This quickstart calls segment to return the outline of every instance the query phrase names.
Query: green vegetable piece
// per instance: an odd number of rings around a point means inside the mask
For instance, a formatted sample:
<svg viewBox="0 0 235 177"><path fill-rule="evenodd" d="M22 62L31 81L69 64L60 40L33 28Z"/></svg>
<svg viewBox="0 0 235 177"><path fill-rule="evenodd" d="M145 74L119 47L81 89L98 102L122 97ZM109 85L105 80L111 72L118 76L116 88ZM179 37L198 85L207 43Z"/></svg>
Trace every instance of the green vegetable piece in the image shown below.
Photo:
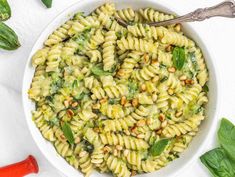
<svg viewBox="0 0 235 177"><path fill-rule="evenodd" d="M127 97L128 100L132 99L134 97L138 90L138 84L135 82L133 82L129 81L128 83L128 87L129 93Z"/></svg>
<svg viewBox="0 0 235 177"><path fill-rule="evenodd" d="M19 44L18 38L16 34L11 28L4 24L5 23L0 22L0 48L7 50L14 50L18 48L19 46L20 48L20 42Z"/></svg>
<svg viewBox="0 0 235 177"><path fill-rule="evenodd" d="M173 51L173 63L175 67L179 70L181 70L184 65L186 58L185 50L184 48L176 47L175 47Z"/></svg>
<svg viewBox="0 0 235 177"><path fill-rule="evenodd" d="M11 9L7 1L8 0L0 0L0 21L4 21L10 18L11 16Z"/></svg>
<svg viewBox="0 0 235 177"><path fill-rule="evenodd" d="M108 72L103 70L102 65L95 65L97 66L93 66L91 69L91 71L94 75L101 76L105 76L112 75L112 73Z"/></svg>
<svg viewBox="0 0 235 177"><path fill-rule="evenodd" d="M52 0L41 0L43 3L47 8L51 8L52 6Z"/></svg>
<svg viewBox="0 0 235 177"><path fill-rule="evenodd" d="M218 136L219 142L221 145L225 150L229 157L235 162L235 126L228 120L224 118L221 121L220 127L218 132Z"/></svg>
<svg viewBox="0 0 235 177"><path fill-rule="evenodd" d="M202 89L203 89L204 92L209 92L209 87L206 85L204 85Z"/></svg>
<svg viewBox="0 0 235 177"><path fill-rule="evenodd" d="M65 138L66 137L70 144L74 144L74 137L71 129L68 123L67 122L64 122L63 126L62 124L62 130L64 134Z"/></svg>
<svg viewBox="0 0 235 177"><path fill-rule="evenodd" d="M168 144L170 140L168 139L162 139L156 142L151 146L149 151L152 156L158 156L164 151Z"/></svg>
<svg viewBox="0 0 235 177"><path fill-rule="evenodd" d="M229 160L223 148L217 148L207 152L200 157L201 162L205 165L214 177L234 177L235 175L235 169L232 164Z"/></svg>

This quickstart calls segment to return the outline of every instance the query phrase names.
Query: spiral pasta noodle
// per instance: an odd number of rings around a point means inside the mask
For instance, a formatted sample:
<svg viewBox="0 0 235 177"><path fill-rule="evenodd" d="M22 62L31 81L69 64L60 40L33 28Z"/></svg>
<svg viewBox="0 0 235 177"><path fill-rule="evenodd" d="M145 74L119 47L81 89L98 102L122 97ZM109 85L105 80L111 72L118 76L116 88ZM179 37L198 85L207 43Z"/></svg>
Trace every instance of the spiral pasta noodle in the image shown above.
<svg viewBox="0 0 235 177"><path fill-rule="evenodd" d="M56 153L65 159L67 163L88 177L95 170L121 177L129 177L139 173L149 173L161 169L181 154L190 144L194 137L200 129L201 122L206 118L206 105L209 101L207 83L209 79L209 72L202 52L195 42L185 35L178 24L167 26L152 27L146 23L151 22L156 22L174 18L174 15L168 14L149 8L134 10L128 7L116 10L114 3L107 3L100 6L87 15L79 12L53 32L44 43L43 47L32 56L32 66L36 69L28 92L29 97L35 104L35 108L32 112L32 119L44 138L53 144ZM127 26L119 24L118 18L126 22Z"/></svg>

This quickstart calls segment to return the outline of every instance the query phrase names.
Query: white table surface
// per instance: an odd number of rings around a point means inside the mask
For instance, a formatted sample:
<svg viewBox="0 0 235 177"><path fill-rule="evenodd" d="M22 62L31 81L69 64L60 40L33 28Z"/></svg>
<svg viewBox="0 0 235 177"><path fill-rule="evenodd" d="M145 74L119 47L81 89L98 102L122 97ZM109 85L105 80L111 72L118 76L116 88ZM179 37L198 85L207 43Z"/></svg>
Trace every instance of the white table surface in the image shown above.
<svg viewBox="0 0 235 177"><path fill-rule="evenodd" d="M62 176L43 156L35 144L28 130L24 116L21 101L21 92L23 73L26 61L32 47L39 35L50 21L59 13L79 0L53 0L53 8L49 9L44 8L39 0L9 0L13 14L10 20L6 22L9 25L17 32L22 45L18 50L11 52L0 51L0 167L23 159L29 154L33 154L37 158L40 169L40 174L29 176L50 177L58 177ZM222 99L219 117L226 117L235 123L235 73L235 47L234 43L235 39L235 19L216 18L204 22L192 24L195 26L199 34L204 40L214 57L213 60L217 63L221 81L220 94ZM198 7L204 7L218 3L221 0L189 0L185 1L179 0L159 0L157 1L165 5L173 4L178 14L183 14L192 10ZM202 165L198 159L186 170L179 175L182 177L210 177L207 171ZM213 139L209 140L207 145L204 150L206 151L216 146L216 135Z"/></svg>

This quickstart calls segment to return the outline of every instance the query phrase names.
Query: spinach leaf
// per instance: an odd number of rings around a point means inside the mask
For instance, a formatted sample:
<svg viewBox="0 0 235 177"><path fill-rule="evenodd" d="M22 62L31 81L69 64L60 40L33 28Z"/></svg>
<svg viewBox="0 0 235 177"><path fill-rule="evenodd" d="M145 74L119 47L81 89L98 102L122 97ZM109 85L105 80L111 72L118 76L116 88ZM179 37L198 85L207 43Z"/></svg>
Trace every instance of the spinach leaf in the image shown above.
<svg viewBox="0 0 235 177"><path fill-rule="evenodd" d="M65 137L66 137L70 144L74 144L74 137L71 129L68 123L66 122L64 122L64 125L63 123L61 127Z"/></svg>
<svg viewBox="0 0 235 177"><path fill-rule="evenodd" d="M164 151L170 140L168 139L162 139L158 141L157 141L151 146L149 151L152 156L157 156L159 155Z"/></svg>
<svg viewBox="0 0 235 177"><path fill-rule="evenodd" d="M110 98L108 102L108 103L114 105L112 104L116 104L121 101L120 100L119 98Z"/></svg>
<svg viewBox="0 0 235 177"><path fill-rule="evenodd" d="M175 47L173 51L173 63L175 67L179 70L181 70L184 65L186 58L185 50L184 48L176 47Z"/></svg>
<svg viewBox="0 0 235 177"><path fill-rule="evenodd" d="M51 8L52 4L52 0L41 0L43 3L47 8Z"/></svg>
<svg viewBox="0 0 235 177"><path fill-rule="evenodd" d="M209 87L205 84L202 89L204 92L209 92Z"/></svg>
<svg viewBox="0 0 235 177"><path fill-rule="evenodd" d="M102 65L95 65L97 66L93 66L91 69L91 72L95 75L99 76L103 76L112 75L112 73L105 71L103 69Z"/></svg>
<svg viewBox="0 0 235 177"><path fill-rule="evenodd" d="M207 152L200 157L201 162L206 166L214 177L234 177L235 175L235 171L232 164L229 160L223 148L217 148Z"/></svg>
<svg viewBox="0 0 235 177"><path fill-rule="evenodd" d="M188 57L191 61L193 65L193 69L196 71L198 71L199 67L198 69L198 64L197 64L195 52L189 52L188 55Z"/></svg>
<svg viewBox="0 0 235 177"><path fill-rule="evenodd" d="M224 118L221 121L220 127L218 132L218 136L219 142L221 145L225 150L229 157L235 162L235 126L228 120Z"/></svg>
<svg viewBox="0 0 235 177"><path fill-rule="evenodd" d="M127 97L128 100L132 99L138 90L138 84L136 82L130 81L128 83L128 89L129 93Z"/></svg>

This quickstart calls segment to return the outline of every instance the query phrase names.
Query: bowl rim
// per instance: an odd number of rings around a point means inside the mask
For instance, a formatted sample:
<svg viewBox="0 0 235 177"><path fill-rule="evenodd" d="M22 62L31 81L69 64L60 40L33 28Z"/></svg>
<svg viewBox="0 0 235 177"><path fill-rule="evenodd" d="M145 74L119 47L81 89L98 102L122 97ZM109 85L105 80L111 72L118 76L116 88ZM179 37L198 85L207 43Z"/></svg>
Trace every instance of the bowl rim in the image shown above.
<svg viewBox="0 0 235 177"><path fill-rule="evenodd" d="M30 100L28 97L27 92L28 88L26 82L26 77L29 63L31 62L31 58L34 53L38 47L37 47L40 40L45 34L49 28L55 27L56 22L60 19L62 19L66 16L70 15L74 10L74 9L78 8L79 4L85 2L82 0L78 0L78 1L67 7L55 16L46 26L42 31L35 42L32 48L30 53L27 58L27 61L25 65L24 72L22 88L22 95L21 100L23 104L24 113L28 128L33 139L36 144L43 155L52 165L66 176L68 176L62 168L61 168L54 162L52 157L48 154L46 150L42 148L41 143L37 139L32 130L38 127L34 126L36 127L31 126L32 118L27 116L27 109L26 102ZM220 74L215 60L211 61L214 57L213 52L208 49L201 37L198 33L193 26L187 23L183 25L190 29L190 31L194 32L199 41L202 43L203 47L199 46L204 51L206 51L210 59L209 59L214 70L214 72L216 91L215 95L216 99L214 114L212 118L212 123L210 129L201 143L195 154L190 157L187 162L181 165L181 168L173 172L172 176L175 176L191 165L199 156L202 153L206 143L209 138L215 132L218 125L218 117L220 110L220 103L221 97L219 93L221 89L220 83ZM153 3L158 7L164 8L173 13L177 15L179 11L173 7L166 7L163 2L156 2L153 0L144 0L148 2ZM107 1L110 2L112 2L112 0ZM143 0L138 0L141 1Z"/></svg>

